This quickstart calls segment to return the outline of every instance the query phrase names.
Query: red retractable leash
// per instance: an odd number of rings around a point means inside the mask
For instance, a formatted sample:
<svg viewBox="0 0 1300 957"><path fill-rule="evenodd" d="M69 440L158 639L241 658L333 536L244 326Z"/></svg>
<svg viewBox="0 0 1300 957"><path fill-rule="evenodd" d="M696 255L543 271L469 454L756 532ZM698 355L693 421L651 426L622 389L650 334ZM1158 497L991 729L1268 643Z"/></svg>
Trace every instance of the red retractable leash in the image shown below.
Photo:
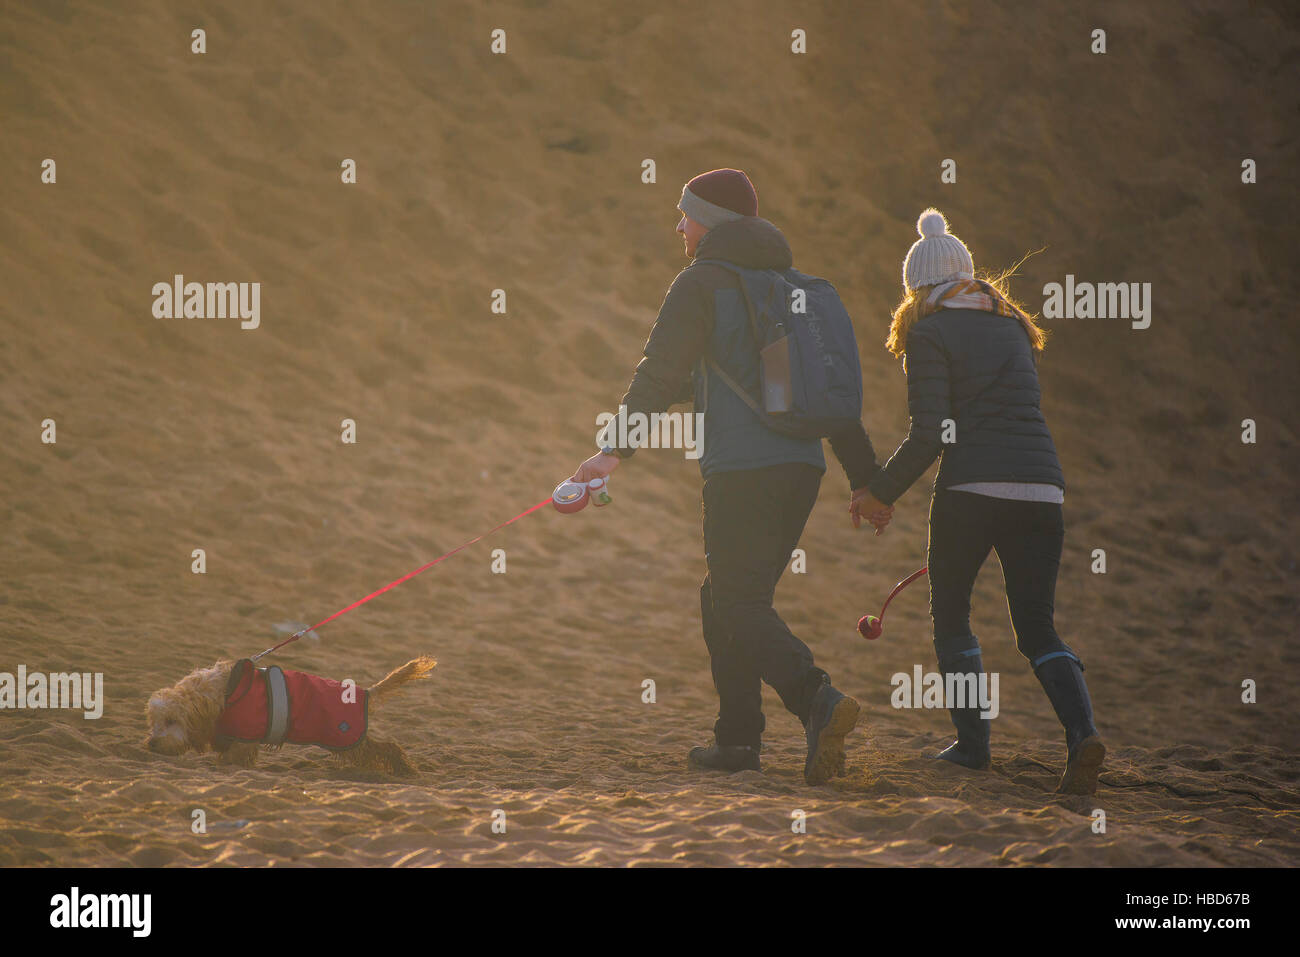
<svg viewBox="0 0 1300 957"><path fill-rule="evenodd" d="M561 513L571 513L581 510L590 502L598 506L604 506L612 501L608 493L608 480L598 478L585 483L567 481L560 484L548 498L425 564L329 616L316 624L304 628L278 644L250 658L254 662L333 620L407 581L462 550L480 541L493 533L526 517L550 504Z"/></svg>
<svg viewBox="0 0 1300 957"><path fill-rule="evenodd" d="M874 640L881 636L883 628L883 619L890 602L908 585L928 572L928 565L910 575L895 586L885 601L879 616L871 615L863 616L858 623L858 631L865 639Z"/></svg>

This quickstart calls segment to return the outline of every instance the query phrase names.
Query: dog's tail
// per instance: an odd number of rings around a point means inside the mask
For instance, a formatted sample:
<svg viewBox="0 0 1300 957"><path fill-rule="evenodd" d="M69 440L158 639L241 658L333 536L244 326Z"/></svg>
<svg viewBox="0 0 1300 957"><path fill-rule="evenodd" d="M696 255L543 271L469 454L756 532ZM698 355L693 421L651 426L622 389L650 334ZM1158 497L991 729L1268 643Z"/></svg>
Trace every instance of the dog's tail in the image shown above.
<svg viewBox="0 0 1300 957"><path fill-rule="evenodd" d="M428 656L421 656L400 666L369 689L369 694L377 701L400 690L408 682L428 677L436 665L436 660Z"/></svg>

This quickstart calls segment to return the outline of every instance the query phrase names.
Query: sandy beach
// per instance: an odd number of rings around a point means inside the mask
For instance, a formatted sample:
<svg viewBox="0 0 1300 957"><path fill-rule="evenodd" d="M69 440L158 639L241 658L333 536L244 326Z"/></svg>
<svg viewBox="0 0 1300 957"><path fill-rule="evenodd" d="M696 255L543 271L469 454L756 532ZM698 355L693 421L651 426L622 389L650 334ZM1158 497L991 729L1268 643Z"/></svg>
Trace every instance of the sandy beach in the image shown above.
<svg viewBox="0 0 1300 957"><path fill-rule="evenodd" d="M808 7L527 3L69 3L9 2L0 13L0 290L0 671L103 673L103 716L68 710L0 710L0 866L846 865L1295 866L1300 860L1296 322L1297 19L1286 4L1261 3L1230 19L1206 3L1109 8L1100 24L1075 7L893 3L868 17L839 2ZM566 516L544 508L280 652L281 666L369 684L419 653L438 658L435 674L374 716L373 730L401 743L419 772L409 780L332 768L318 749L288 746L247 771L218 768L211 754L161 758L143 747L147 697L201 665L266 649L284 622L312 623L540 501L593 450L596 416L618 404L667 286L685 263L674 227L682 182L721 165L746 169L802 270L831 279L855 320L868 392L862 418L881 456L907 434L906 379L882 345L918 211L940 204L983 266L1010 266L1033 249L1012 289L1038 308L1047 282L1151 282L1150 328L1111 318L1044 321L1052 337L1040 366L1043 400L1068 484L1056 627L1082 657L1109 757L1095 798L1053 795L1065 751L1058 721L1012 638L997 561L987 561L975 588L973 624L1002 688L988 774L932 761L953 734L946 712L891 708L891 674L934 665L924 582L894 601L882 640L863 642L854 624L924 560L931 470L901 500L882 537L849 527L847 482L833 459L803 540L807 571L782 578L776 608L864 712L843 779L805 786L802 727L767 689L763 771L721 777L687 771L686 750L708 741L717 703L699 623L700 476L679 450L644 451L612 477L613 505ZM152 287L179 275L196 282L260 282L260 321L154 317ZM1107 29L1109 52L1088 52L1093 28ZM808 54L789 52L794 28L807 30ZM939 182L943 159L956 159L957 183ZM1258 183L1240 181L1245 157L1258 161ZM507 30L507 53L490 52L494 28ZM206 30L206 53L191 53L193 29Z"/></svg>

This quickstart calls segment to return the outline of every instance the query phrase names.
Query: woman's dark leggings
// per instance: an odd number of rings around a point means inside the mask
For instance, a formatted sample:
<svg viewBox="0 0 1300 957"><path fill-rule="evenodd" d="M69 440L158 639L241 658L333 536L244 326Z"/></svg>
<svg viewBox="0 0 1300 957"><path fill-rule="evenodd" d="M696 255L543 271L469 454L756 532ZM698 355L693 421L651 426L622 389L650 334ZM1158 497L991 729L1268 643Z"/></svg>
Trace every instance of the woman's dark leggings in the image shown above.
<svg viewBox="0 0 1300 957"><path fill-rule="evenodd" d="M1075 656L1059 638L1054 627L1054 594L1064 536L1063 510L1060 504L1000 499L971 492L936 489L930 508L928 559L931 609L936 649L941 656L976 645L970 626L971 595L976 576L991 549L996 551L1002 567L1009 611L1018 649L1036 669L1042 661L1062 655Z"/></svg>

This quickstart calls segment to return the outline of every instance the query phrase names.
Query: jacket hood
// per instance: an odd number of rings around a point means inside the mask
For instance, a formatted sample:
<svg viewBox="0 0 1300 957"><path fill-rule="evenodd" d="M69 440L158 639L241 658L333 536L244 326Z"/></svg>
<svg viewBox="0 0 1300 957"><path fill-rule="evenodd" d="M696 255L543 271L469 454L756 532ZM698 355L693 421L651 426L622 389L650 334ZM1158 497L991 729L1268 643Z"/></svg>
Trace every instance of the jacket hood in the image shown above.
<svg viewBox="0 0 1300 957"><path fill-rule="evenodd" d="M723 223L709 231L701 240L698 246L695 259L721 259L747 269L770 269L785 270L792 266L792 251L786 239L779 229L768 221L759 217L747 217Z"/></svg>

